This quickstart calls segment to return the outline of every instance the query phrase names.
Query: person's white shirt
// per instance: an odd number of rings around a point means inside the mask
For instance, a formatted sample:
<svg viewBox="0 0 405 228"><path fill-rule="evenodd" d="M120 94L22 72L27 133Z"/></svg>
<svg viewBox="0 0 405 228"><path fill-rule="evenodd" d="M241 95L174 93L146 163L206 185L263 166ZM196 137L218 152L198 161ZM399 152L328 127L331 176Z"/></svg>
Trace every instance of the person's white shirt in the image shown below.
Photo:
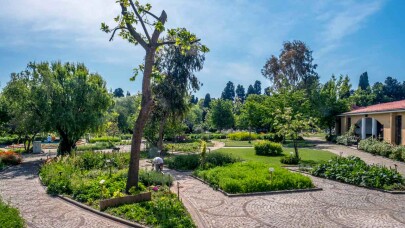
<svg viewBox="0 0 405 228"><path fill-rule="evenodd" d="M155 157L153 160L153 163L156 164L163 164L163 159L159 157Z"/></svg>

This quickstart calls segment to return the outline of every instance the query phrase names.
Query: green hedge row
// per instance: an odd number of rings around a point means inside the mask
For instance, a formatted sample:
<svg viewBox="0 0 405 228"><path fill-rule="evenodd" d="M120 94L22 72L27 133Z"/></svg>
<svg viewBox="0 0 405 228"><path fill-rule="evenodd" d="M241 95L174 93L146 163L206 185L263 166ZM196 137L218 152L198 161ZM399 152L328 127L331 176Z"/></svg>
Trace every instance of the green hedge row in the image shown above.
<svg viewBox="0 0 405 228"><path fill-rule="evenodd" d="M283 152L282 145L279 143L272 142L263 140L261 140L254 143L254 149L256 154L259 155L265 155L274 156L281 155Z"/></svg>
<svg viewBox="0 0 405 228"><path fill-rule="evenodd" d="M367 138L369 139L361 140L359 143L358 148L366 152L390 158L396 160L401 161L405 161L405 147L403 146L395 146L383 141L379 141L375 139L371 138Z"/></svg>

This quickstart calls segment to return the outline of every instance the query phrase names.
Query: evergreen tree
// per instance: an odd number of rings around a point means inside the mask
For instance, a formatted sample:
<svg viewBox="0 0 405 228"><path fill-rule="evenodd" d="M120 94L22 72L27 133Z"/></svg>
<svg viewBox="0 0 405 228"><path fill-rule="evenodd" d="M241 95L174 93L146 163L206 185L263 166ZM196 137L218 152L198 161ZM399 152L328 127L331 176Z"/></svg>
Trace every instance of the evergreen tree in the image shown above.
<svg viewBox="0 0 405 228"><path fill-rule="evenodd" d="M245 98L246 96L244 87L242 85L238 84L235 93L236 91L236 95L239 100L243 103L245 100Z"/></svg>
<svg viewBox="0 0 405 228"><path fill-rule="evenodd" d="M261 82L257 80L256 80L253 87L254 87L255 93L255 94L260 95L261 95Z"/></svg>
<svg viewBox="0 0 405 228"><path fill-rule="evenodd" d="M122 88L118 88L114 90L113 95L115 97L124 97L124 92Z"/></svg>
<svg viewBox="0 0 405 228"><path fill-rule="evenodd" d="M247 99L249 95L254 94L256 94L256 92L253 86L251 85L249 85L246 95L246 99Z"/></svg>
<svg viewBox="0 0 405 228"><path fill-rule="evenodd" d="M222 93L221 98L225 100L229 100L233 101L235 97L235 89L234 85L230 80L226 85L226 87L225 87L223 92Z"/></svg>
<svg viewBox="0 0 405 228"><path fill-rule="evenodd" d="M204 108L210 108L211 98L209 93L208 92L205 96L204 102L203 105Z"/></svg>
<svg viewBox="0 0 405 228"><path fill-rule="evenodd" d="M271 87L266 87L264 90L264 94L268 96L271 96Z"/></svg>
<svg viewBox="0 0 405 228"><path fill-rule="evenodd" d="M368 77L368 73L366 72L365 72L361 74L360 77L359 82L359 86L357 86L363 90L363 91L368 90L366 89L370 86Z"/></svg>

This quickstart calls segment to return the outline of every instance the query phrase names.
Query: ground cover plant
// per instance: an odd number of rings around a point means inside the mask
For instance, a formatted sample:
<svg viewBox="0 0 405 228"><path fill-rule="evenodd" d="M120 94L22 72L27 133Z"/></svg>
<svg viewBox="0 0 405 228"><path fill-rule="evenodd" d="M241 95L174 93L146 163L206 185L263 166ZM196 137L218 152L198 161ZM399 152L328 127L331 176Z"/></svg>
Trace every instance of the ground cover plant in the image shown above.
<svg viewBox="0 0 405 228"><path fill-rule="evenodd" d="M381 141L371 138L367 138L369 139L361 140L359 143L358 148L364 151L369 153L386 157L396 160L401 161L405 161L405 147L403 146L395 146L383 141Z"/></svg>
<svg viewBox="0 0 405 228"><path fill-rule="evenodd" d="M275 168L274 173L270 175L269 170L269 166L260 162L239 162L226 166L213 168L208 170L196 170L194 174L206 181L215 188L219 188L229 193L244 193L261 192L281 190L302 189L312 188L314 186L310 178L298 173L293 173L283 168Z"/></svg>
<svg viewBox="0 0 405 228"><path fill-rule="evenodd" d="M235 132L233 133L229 133L227 136L228 139L238 141L244 141L255 140L259 137L258 136L256 133L242 132Z"/></svg>
<svg viewBox="0 0 405 228"><path fill-rule="evenodd" d="M0 227L21 228L25 227L25 223L18 210L17 209L12 207L6 203L0 198Z"/></svg>
<svg viewBox="0 0 405 228"><path fill-rule="evenodd" d="M104 142L120 142L121 140L121 138L119 137L109 137L105 136L103 137L99 137L91 138L89 141L89 143Z"/></svg>
<svg viewBox="0 0 405 228"><path fill-rule="evenodd" d="M164 144L164 150L166 151L187 152L200 152L201 148L201 142L203 141L198 140L194 142L180 143L172 143ZM208 141L207 146L213 146L214 144Z"/></svg>
<svg viewBox="0 0 405 228"><path fill-rule="evenodd" d="M77 151L84 151L97 150L110 149L114 147L114 144L110 142L95 142L97 143L90 144L80 145L76 147Z"/></svg>
<svg viewBox="0 0 405 228"><path fill-rule="evenodd" d="M41 167L40 174L41 180L47 187L48 194L60 194L65 195L94 208L98 209L99 201L102 199L114 198L126 195L125 190L128 170L127 165L129 161L129 153L113 153L83 152L73 156L59 157L49 161ZM142 224L159 227L173 227L173 224L178 223L178 226L189 227L193 227L194 225L188 213L180 201L171 193L167 191L168 187L172 185L173 179L170 175L163 174L152 171L140 170L139 177L140 182L139 189L131 188L128 194L136 194L147 190L148 186L152 191L152 201L134 204L129 204L118 207L110 208L106 210L107 212ZM172 213L155 211L155 209L169 208Z"/></svg>
<svg viewBox="0 0 405 228"><path fill-rule="evenodd" d="M218 140L225 143L225 147L253 147L253 146L256 141L257 140L252 140L251 142L247 141L236 141L228 139L224 139L226 140Z"/></svg>
<svg viewBox="0 0 405 228"><path fill-rule="evenodd" d="M351 156L347 158L339 157L333 158L327 162L315 166L311 172L312 175L322 177L360 186L382 189L389 190L401 189L405 191L404 180L403 178L396 170L376 165L368 165L363 161L360 158Z"/></svg>
<svg viewBox="0 0 405 228"><path fill-rule="evenodd" d="M255 142L254 147L255 152L257 155L274 156L281 155L283 151L282 146L280 143L276 143L268 141L262 140L258 140L260 141Z"/></svg>

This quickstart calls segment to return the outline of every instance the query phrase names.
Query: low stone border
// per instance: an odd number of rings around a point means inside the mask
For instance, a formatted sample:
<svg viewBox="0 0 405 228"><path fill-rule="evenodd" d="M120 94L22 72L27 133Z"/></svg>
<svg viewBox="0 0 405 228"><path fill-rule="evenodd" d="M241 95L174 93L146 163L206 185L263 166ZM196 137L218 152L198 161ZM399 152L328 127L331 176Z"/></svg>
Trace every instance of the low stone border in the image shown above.
<svg viewBox="0 0 405 228"><path fill-rule="evenodd" d="M128 226L132 227L141 228L150 228L147 226L145 226L138 223L133 222L117 217L101 211L99 211L91 207L79 202L67 197L61 195L57 195L55 196L69 203L88 211L103 217ZM46 189L47 187L42 183L42 179L39 175L38 178L41 185L42 186Z"/></svg>
<svg viewBox="0 0 405 228"><path fill-rule="evenodd" d="M240 193L234 194L228 193L219 188L216 190L220 192L223 194L228 197L238 197L253 196L268 195L281 194L300 193L304 192L321 191L324 189L320 188L314 187L316 188L304 189L284 190L274 191L262 192L244 193ZM189 175L199 181L200 181L209 186L210 186L210 184L204 180L194 175Z"/></svg>
<svg viewBox="0 0 405 228"><path fill-rule="evenodd" d="M308 172L303 171L299 170L293 170L289 169L290 171L297 172L309 175L310 176L326 180L328 180L332 181L349 185L357 187L364 188L369 190L373 190L382 192L392 194L405 194L405 191L393 191L381 189L368 187L364 186L360 186L353 184L345 182L340 181L338 180L330 179L322 177L316 176L313 175Z"/></svg>

